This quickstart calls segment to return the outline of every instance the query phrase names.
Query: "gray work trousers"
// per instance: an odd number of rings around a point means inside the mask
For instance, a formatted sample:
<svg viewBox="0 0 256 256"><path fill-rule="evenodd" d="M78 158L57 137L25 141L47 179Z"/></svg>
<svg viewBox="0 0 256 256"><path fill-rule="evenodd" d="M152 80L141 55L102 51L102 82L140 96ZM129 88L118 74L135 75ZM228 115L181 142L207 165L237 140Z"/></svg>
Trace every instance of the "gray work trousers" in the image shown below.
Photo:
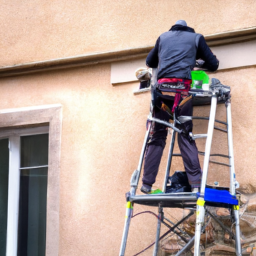
<svg viewBox="0 0 256 256"><path fill-rule="evenodd" d="M144 165L144 171L142 181L144 185L151 186L155 183L156 176L157 176L160 163L165 145L166 144L167 130L166 126L158 123L153 123L152 125L150 137L147 146L145 154ZM201 181L201 169L198 157L198 150L195 141L189 139L188 134L178 134L178 143L179 147L182 157L186 173L191 187L200 187ZM166 112L160 109L155 108L153 112L153 116L160 119L168 122L170 117ZM186 107L180 110L180 115L192 116L192 100ZM192 131L192 123L193 122L189 121L178 128L181 128L187 130L187 132Z"/></svg>

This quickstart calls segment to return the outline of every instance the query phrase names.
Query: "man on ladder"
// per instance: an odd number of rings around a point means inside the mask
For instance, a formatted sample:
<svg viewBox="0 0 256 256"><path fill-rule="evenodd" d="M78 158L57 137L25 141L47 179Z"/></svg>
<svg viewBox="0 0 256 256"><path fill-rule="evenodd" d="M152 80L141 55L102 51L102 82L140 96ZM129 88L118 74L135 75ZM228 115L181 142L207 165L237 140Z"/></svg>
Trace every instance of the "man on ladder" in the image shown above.
<svg viewBox="0 0 256 256"><path fill-rule="evenodd" d="M158 74L157 78L158 82L153 93L154 97L153 104L153 116L168 122L173 113L182 100L181 94L178 92L170 103L169 107L161 102L160 98L171 88L183 92L186 96L191 86L191 71L195 67L196 59L201 59L205 62L201 67L215 72L218 68L219 62L206 43L205 38L200 34L195 33L194 29L187 26L187 23L183 20L179 20L171 27L170 31L163 33L157 40L155 46L148 55L146 61L147 66L154 68L158 68ZM140 190L144 193L149 194L153 192L152 187L155 181L158 171L163 151L165 146L167 134L167 127L158 123L154 123L152 127L151 135L147 145L144 167L144 171L142 180L143 184ZM192 130L192 121L188 121L180 125L184 133L178 135L178 143L183 160L186 173L193 192L198 192L201 182L201 169L198 157L198 151L194 140L190 139L189 134ZM192 99L186 99L186 106L179 110L178 115L192 116Z"/></svg>

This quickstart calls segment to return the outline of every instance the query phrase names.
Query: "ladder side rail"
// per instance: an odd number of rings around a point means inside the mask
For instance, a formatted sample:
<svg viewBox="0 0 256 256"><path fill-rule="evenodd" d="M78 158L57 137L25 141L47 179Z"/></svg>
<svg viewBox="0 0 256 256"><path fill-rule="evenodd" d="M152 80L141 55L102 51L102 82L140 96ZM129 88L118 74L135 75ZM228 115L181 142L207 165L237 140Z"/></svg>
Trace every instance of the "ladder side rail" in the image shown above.
<svg viewBox="0 0 256 256"><path fill-rule="evenodd" d="M122 238L121 245L120 249L119 256L123 256L125 255L125 251L128 237L128 233L131 220L132 215L132 211L133 211L131 202L127 202L126 214L125 218L125 222Z"/></svg>
<svg viewBox="0 0 256 256"><path fill-rule="evenodd" d="M203 171L202 176L200 193L201 197L204 197L205 190L207 179L208 170L209 164L211 147L213 134L214 128L215 117L216 113L217 101L217 95L213 95L211 101L211 106L209 120L208 126L207 137L205 147L205 154L203 166Z"/></svg>
<svg viewBox="0 0 256 256"><path fill-rule="evenodd" d="M234 212L235 226L235 239L236 251L236 255L238 256L242 256L241 242L240 237L240 229L239 212L239 208L234 207L233 214Z"/></svg>
<svg viewBox="0 0 256 256"><path fill-rule="evenodd" d="M130 192L131 196L134 196L136 193L136 191L138 184L141 172L143 162L145 153L148 140L149 135L151 128L151 121L148 125L148 129L145 135L143 144L141 152L137 169L133 174L131 180L131 187Z"/></svg>
<svg viewBox="0 0 256 256"><path fill-rule="evenodd" d="M136 191L138 184L141 172L145 152L152 124L152 122L149 122L148 127L148 129L145 135L143 144L141 152L137 169L133 174L130 182L131 188L130 192L131 196L134 196L136 193ZM152 75L150 83L151 89L154 87L157 82L157 78L158 70L157 68L153 68L152 71ZM150 113L148 117L148 119L149 121L151 117L152 119L152 102L150 108Z"/></svg>
<svg viewBox="0 0 256 256"><path fill-rule="evenodd" d="M211 147L214 128L215 119L217 103L217 96L215 93L212 97L211 102L211 107L210 111L208 127L207 136L205 147L205 154L203 167L203 171L201 183L200 196L197 202L197 213L195 229L195 235L194 252L194 256L200 256L200 243L201 231L202 225L204 221L205 211L204 200L204 196L206 184L208 171L210 156Z"/></svg>
<svg viewBox="0 0 256 256"><path fill-rule="evenodd" d="M176 131L174 129L172 132L171 138L171 142L168 155L168 160L166 168L165 176L164 180L163 187L162 191L165 193L169 175L170 174L170 170L172 162L173 153L175 142L176 135ZM175 123L174 121L174 127L175 125L176 121Z"/></svg>
<svg viewBox="0 0 256 256"><path fill-rule="evenodd" d="M160 236L161 226L161 222L163 218L163 211L161 205L159 205L159 209L158 220L157 225L156 238L154 247L153 256L157 256L158 252L159 242Z"/></svg>
<svg viewBox="0 0 256 256"><path fill-rule="evenodd" d="M232 124L231 107L231 102L229 98L226 103L227 119L227 123L228 123L227 127L228 133L228 144L229 156L230 156L229 160L230 166L230 194L235 196L236 195L235 184L236 181L235 176L234 158L233 143Z"/></svg>
<svg viewBox="0 0 256 256"><path fill-rule="evenodd" d="M230 97L226 102L227 117L227 121L228 125L227 124L228 136L228 147L229 151L230 175L230 194L234 196L236 195L236 180L234 162L233 140L232 127L231 103ZM242 256L241 242L240 237L240 229L239 210L239 206L233 206L233 211L235 222L235 234L236 254L238 256Z"/></svg>
<svg viewBox="0 0 256 256"><path fill-rule="evenodd" d="M147 143L149 135L151 128L151 123L149 123L148 128L148 129L145 135L143 144L139 161L138 167L133 174L131 180L131 187L130 192L131 196L134 196L136 194L136 190L138 185L139 180L143 161ZM121 245L120 249L119 256L124 256L127 242L129 229L132 215L133 211L133 207L131 202L129 201L128 200L127 204L125 220L124 228L122 238Z"/></svg>
<svg viewBox="0 0 256 256"><path fill-rule="evenodd" d="M147 143L148 141L149 134L151 129L151 123L149 123L147 132L146 133L144 139L143 146L142 148L140 157L139 162L137 169L137 170L141 171L144 157L145 152Z"/></svg>

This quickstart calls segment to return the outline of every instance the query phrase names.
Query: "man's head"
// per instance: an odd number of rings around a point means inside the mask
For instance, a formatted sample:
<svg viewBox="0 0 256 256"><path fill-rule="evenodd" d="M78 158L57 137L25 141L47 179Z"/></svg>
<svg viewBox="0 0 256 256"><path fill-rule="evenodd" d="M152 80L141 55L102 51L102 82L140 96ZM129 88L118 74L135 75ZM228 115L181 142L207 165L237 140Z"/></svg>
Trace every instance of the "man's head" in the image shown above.
<svg viewBox="0 0 256 256"><path fill-rule="evenodd" d="M187 26L187 24L185 20L179 20L174 24L177 25Z"/></svg>

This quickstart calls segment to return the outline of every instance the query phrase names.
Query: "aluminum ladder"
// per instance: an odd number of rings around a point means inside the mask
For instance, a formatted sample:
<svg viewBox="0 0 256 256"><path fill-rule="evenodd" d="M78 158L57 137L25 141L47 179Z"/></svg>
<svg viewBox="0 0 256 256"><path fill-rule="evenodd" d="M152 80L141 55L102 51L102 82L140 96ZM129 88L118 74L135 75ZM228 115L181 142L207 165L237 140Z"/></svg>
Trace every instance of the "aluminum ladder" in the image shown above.
<svg viewBox="0 0 256 256"><path fill-rule="evenodd" d="M236 199L236 189L238 185L235 175L232 132L231 103L230 94L225 95L228 87L223 85L215 78L214 83L209 91L197 90L191 90L189 94L194 94L199 100L207 98L211 105L209 118L201 117L194 117L182 116L175 120L173 124L157 119L152 117L151 112L148 118L150 121L164 124L173 130L168 156L168 158L163 186L163 192L165 193L168 178L170 171L174 148L176 133L181 131L175 127L175 122L185 122L192 119L205 119L209 120L207 134L198 134L196 135L190 134L191 139L206 138L204 157L203 170L200 193L196 194L191 193L181 194L177 193L172 194L146 195L136 195L137 188L142 168L143 161L147 142L151 126L150 123L144 139L142 150L140 155L138 167L132 175L130 183L131 187L130 191L126 195L127 202L124 228L119 256L124 256L128 235L129 228L133 212L133 205L137 203L145 205L158 206L159 211L154 251L152 256L157 256L161 225L164 218L163 207L182 207L184 208L194 206L196 209L196 219L195 236L188 242L187 246L194 242L194 256L200 256L200 240L205 214L205 206L209 205L225 207L226 206L232 209L233 216L235 221L235 229L236 255L242 255L240 236L239 213L239 205ZM228 139L230 179L230 189L224 194L216 190L206 188L206 184L209 164L211 147L215 122L219 122L227 126ZM227 120L226 122L215 120L215 116L218 102L225 103ZM186 246L175 255L182 255ZM156 76L153 72L152 86ZM183 218L181 221L184 221L190 215ZM177 223L172 229L177 228Z"/></svg>

